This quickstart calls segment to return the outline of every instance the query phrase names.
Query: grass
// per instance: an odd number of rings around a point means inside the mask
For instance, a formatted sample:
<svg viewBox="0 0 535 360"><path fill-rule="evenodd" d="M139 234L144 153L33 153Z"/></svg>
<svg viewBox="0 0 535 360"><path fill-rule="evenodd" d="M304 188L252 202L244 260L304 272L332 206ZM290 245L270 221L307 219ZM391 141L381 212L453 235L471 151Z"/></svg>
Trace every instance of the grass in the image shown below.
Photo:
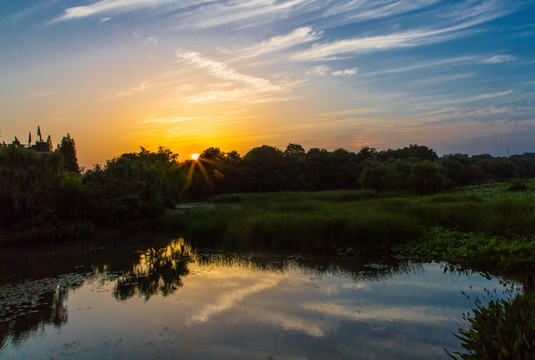
<svg viewBox="0 0 535 360"><path fill-rule="evenodd" d="M180 213L168 214L167 224L175 220L174 228L181 230L188 240L201 245L220 245L243 249L281 249L290 251L333 251L340 248L352 248L358 251L365 249L376 251L384 250L392 244L406 241L419 235L420 227L416 220L403 212L392 211L405 205L403 199L385 198L379 199L374 191L363 190L358 191L291 192L248 194L227 194L214 197L211 202L217 205L211 208L189 209Z"/></svg>
<svg viewBox="0 0 535 360"><path fill-rule="evenodd" d="M222 194L211 199L209 207L195 207L181 211L170 211L164 217L163 228L179 232L189 240L200 245L223 246L242 249L265 249L295 251L334 251L341 248L351 248L356 251L381 252L397 244L402 244L420 239L427 228L440 227L453 231L471 232L488 236L519 237L533 238L535 228L535 203L532 188L535 182L530 180L526 186L528 190L510 191L511 183L503 183L463 188L453 192L421 197L391 194L378 194L371 190L349 191L294 192L235 194Z"/></svg>
<svg viewBox="0 0 535 360"><path fill-rule="evenodd" d="M455 191L456 194L473 195L485 200L508 199L530 198L535 200L535 179L514 179L504 182L493 182L480 185L468 186L460 188Z"/></svg>

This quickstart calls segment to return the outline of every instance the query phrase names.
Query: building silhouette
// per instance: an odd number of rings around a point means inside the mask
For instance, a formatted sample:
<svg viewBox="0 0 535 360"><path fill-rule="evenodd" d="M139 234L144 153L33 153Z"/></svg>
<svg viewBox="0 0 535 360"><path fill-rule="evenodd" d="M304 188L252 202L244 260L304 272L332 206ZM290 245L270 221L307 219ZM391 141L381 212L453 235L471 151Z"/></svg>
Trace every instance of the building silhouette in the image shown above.
<svg viewBox="0 0 535 360"><path fill-rule="evenodd" d="M52 152L52 145L51 140L49 135L46 141L43 141L41 133L40 126L38 126L37 131L37 139L35 143L31 145L32 139L31 132L29 132L28 141L27 145L21 143L16 136L11 144L7 145L4 142L3 146L21 147L30 149L43 154Z"/></svg>

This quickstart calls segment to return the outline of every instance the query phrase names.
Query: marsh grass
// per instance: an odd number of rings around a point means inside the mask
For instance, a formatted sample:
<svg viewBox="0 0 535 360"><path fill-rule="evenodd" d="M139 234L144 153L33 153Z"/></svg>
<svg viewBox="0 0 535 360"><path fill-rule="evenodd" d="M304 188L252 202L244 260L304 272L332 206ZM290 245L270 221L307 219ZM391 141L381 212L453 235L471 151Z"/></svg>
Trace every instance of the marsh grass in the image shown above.
<svg viewBox="0 0 535 360"><path fill-rule="evenodd" d="M211 201L216 204L215 209L192 209L184 211L175 217L176 227L182 230L183 234L193 242L203 245L223 245L243 249L281 249L290 251L333 251L340 248L351 248L357 251L365 250L380 251L395 243L404 242L419 235L420 227L417 220L398 209L406 207L406 201L392 198L378 199L376 191L357 191L289 192L274 193L227 194L214 197Z"/></svg>
<svg viewBox="0 0 535 360"><path fill-rule="evenodd" d="M489 185L482 186L484 192L479 192L473 187L453 192L420 197L392 194L379 196L375 191L364 190L354 191L288 192L269 193L223 194L210 199L210 206L168 212L164 217L162 229L179 232L192 242L204 245L221 245L244 249L265 249L303 251L331 251L344 247L359 251L363 250L382 251L394 245L421 238L425 229L437 226L454 231L479 233L484 236L533 237L535 226L535 197L531 197L529 192L522 192L525 196L509 197L506 184L493 184L494 189L499 189L503 195L492 198L485 195L490 189Z"/></svg>

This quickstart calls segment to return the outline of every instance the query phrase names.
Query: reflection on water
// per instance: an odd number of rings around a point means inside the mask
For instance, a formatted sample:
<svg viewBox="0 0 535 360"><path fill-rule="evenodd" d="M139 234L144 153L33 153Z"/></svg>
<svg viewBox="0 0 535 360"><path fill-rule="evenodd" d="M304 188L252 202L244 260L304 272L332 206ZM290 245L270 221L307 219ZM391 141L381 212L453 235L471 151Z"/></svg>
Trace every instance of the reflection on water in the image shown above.
<svg viewBox="0 0 535 360"><path fill-rule="evenodd" d="M29 359L34 358L236 358L379 359L447 358L443 348L461 350L458 341L453 335L463 314L472 307L461 291L474 295L482 294L484 288L500 288L499 281L478 275L445 273L439 264L416 264L388 259L334 259L306 257L301 255L284 257L253 254L226 254L218 252L196 252L181 239L149 247L122 243L110 248L84 244L74 250L42 249L10 255L0 270L0 357ZM47 278L38 277L40 272L46 272Z"/></svg>
<svg viewBox="0 0 535 360"><path fill-rule="evenodd" d="M181 239L171 241L167 246L159 249L151 248L140 254L138 263L134 265L133 269L118 278L113 293L118 300L125 300L135 295L143 295L148 301L150 297L159 293L164 296L174 293L176 289L183 286L182 277L189 273L188 264L196 258L191 248Z"/></svg>

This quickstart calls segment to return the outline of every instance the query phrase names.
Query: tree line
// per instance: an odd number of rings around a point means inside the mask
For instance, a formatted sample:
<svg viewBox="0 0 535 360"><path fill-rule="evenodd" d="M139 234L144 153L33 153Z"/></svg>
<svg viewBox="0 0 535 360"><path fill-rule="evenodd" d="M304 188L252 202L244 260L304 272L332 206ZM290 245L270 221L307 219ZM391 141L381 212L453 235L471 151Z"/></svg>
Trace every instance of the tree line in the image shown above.
<svg viewBox="0 0 535 360"><path fill-rule="evenodd" d="M113 227L134 221L156 218L168 208L174 208L178 202L203 200L215 194L241 192L306 191L364 188L383 191L424 194L434 193L460 186L513 178L529 178L535 176L535 152L507 157L494 157L487 154L471 156L464 154L455 154L438 157L435 151L425 146L411 145L403 148L380 151L365 146L355 153L342 149L331 151L314 147L307 151L299 144L289 144L284 150L266 145L254 148L242 156L235 151L224 152L214 146L204 150L197 160L179 161L178 155L163 147L154 152L142 148L137 152L124 154L84 172L78 166L74 139L67 135L55 151L43 155L29 149L14 146L0 147L0 231L20 241L43 241L67 239L86 236L98 227Z"/></svg>

